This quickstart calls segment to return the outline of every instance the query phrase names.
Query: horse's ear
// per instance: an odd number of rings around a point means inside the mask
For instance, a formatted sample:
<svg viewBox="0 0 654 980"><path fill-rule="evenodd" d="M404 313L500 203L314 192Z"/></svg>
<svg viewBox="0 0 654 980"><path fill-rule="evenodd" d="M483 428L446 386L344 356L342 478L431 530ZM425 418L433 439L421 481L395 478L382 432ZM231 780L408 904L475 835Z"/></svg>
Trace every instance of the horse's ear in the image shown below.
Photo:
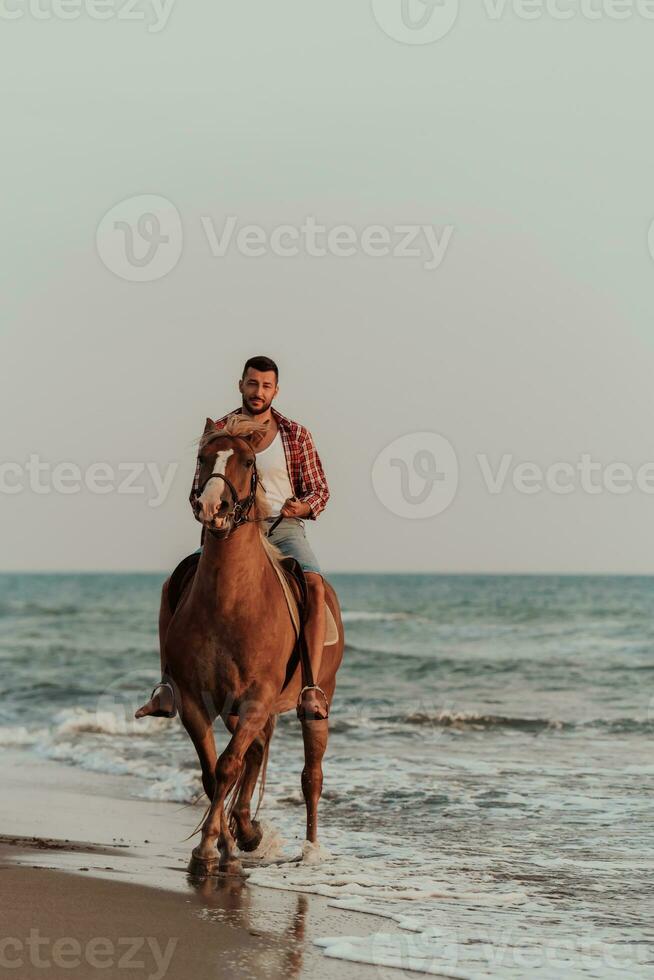
<svg viewBox="0 0 654 980"><path fill-rule="evenodd" d="M203 435L205 435L216 428L215 422L207 416Z"/></svg>
<svg viewBox="0 0 654 980"><path fill-rule="evenodd" d="M268 433L269 425L271 420L267 420L262 424L266 427L260 430L251 432L249 436L248 435L248 440L255 449L265 437Z"/></svg>

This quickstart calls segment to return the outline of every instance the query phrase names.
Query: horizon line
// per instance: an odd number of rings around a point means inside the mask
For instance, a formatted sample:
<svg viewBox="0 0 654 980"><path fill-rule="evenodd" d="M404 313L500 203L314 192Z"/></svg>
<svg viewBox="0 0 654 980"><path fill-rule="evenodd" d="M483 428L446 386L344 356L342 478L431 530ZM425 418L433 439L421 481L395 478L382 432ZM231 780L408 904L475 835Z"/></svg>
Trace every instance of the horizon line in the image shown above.
<svg viewBox="0 0 654 980"><path fill-rule="evenodd" d="M325 571L325 578L334 575L387 575L458 576L519 576L584 577L654 577L654 571L553 571L513 570L390 570L383 569L369 570L364 569L350 570L340 570L330 569ZM0 569L0 575L170 575L173 569L100 569Z"/></svg>

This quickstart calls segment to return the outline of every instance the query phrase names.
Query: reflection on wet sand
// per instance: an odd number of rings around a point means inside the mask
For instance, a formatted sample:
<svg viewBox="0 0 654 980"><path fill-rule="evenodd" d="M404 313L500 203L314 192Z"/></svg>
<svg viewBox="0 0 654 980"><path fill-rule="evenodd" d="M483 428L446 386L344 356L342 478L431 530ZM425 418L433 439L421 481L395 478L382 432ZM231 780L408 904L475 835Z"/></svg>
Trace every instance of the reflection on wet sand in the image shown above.
<svg viewBox="0 0 654 980"><path fill-rule="evenodd" d="M283 908L267 907L261 899L259 890L253 889L241 875L223 874L201 877L188 874L187 879L188 885L199 901L195 911L202 919L229 923L236 927L247 930L251 935L266 939L269 945L265 955L267 970L279 971L280 976L298 977L304 962L309 910L309 900L306 894L289 892L280 894Z"/></svg>

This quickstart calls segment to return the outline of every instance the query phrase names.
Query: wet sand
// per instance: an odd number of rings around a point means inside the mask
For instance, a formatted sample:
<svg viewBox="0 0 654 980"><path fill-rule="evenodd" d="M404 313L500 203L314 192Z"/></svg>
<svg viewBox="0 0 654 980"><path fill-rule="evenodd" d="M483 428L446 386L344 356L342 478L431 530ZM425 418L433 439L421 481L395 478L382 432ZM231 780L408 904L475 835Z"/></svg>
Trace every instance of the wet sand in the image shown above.
<svg viewBox="0 0 654 980"><path fill-rule="evenodd" d="M0 766L2 793L0 804L0 974L31 978L145 978L157 980L251 977L377 978L375 968L327 958L313 940L326 936L369 934L377 922L387 930L389 921L332 907L320 896L256 887L240 876L192 877L185 871L193 842L182 840L196 826L204 805L194 808L130 798L130 778L100 776L16 751L4 754Z"/></svg>

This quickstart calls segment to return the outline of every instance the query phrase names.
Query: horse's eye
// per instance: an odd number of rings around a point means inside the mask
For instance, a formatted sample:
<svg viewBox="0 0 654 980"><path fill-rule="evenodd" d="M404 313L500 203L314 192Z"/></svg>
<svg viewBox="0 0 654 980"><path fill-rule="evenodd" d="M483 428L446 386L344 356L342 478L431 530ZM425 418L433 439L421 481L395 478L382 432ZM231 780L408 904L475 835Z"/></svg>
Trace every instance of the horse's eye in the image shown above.
<svg viewBox="0 0 654 980"><path fill-rule="evenodd" d="M245 464L246 468L248 468L252 467L254 461L252 459L248 459Z"/></svg>

